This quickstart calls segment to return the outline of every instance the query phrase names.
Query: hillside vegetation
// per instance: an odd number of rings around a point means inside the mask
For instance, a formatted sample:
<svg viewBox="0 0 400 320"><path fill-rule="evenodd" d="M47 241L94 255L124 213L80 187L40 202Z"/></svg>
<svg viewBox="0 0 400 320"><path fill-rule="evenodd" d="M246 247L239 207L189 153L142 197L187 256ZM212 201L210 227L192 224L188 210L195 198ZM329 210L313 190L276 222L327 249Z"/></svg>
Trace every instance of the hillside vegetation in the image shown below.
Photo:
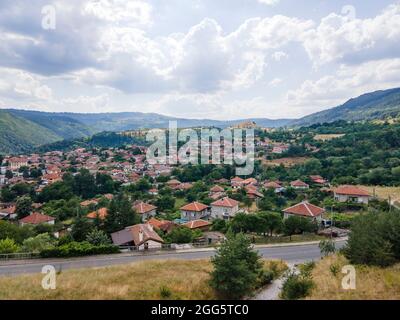
<svg viewBox="0 0 400 320"><path fill-rule="evenodd" d="M41 144L50 143L61 139L61 138L48 129L28 120L13 115L6 111L0 110L0 153L12 153L23 152Z"/></svg>

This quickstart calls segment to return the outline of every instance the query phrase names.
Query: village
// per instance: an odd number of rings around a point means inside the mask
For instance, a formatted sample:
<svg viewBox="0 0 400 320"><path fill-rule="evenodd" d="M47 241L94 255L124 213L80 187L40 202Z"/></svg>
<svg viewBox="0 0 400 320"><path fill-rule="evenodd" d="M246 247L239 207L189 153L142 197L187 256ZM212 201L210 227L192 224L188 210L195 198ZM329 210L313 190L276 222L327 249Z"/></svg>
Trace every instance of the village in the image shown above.
<svg viewBox="0 0 400 320"><path fill-rule="evenodd" d="M365 189L352 185L331 185L327 179L317 174L305 176L301 179L284 181L263 179L261 174L245 177L236 176L231 167L224 165L207 165L187 166L159 164L150 164L146 159L147 146L129 145L118 148L79 148L68 151L54 151L38 154L6 156L2 159L0 181L1 189L0 218L3 222L20 227L33 227L35 231L27 232L27 236L14 245L14 249L1 254L15 254L24 250L24 242L41 236L41 231L50 235L44 249L74 242L86 242L94 237L92 245L114 244L121 250L156 250L187 247L217 245L224 241L227 232L246 232L254 243L263 243L292 241L292 235L297 241L347 236L348 225L354 215L367 209L369 202L378 200ZM264 156L267 152L280 155L288 151L289 145L256 137L257 154ZM42 250L40 246L31 250Z"/></svg>

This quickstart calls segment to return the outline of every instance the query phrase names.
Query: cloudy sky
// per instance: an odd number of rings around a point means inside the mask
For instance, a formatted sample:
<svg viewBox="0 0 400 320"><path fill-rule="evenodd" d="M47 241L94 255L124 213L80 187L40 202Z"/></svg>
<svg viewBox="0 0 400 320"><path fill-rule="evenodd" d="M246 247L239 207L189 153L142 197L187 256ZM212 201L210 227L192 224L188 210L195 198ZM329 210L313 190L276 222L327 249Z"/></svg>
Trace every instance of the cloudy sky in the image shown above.
<svg viewBox="0 0 400 320"><path fill-rule="evenodd" d="M338 105L350 98L369 91L400 86L400 1L374 0L181 0L0 0L0 108L19 108L49 111L90 112L142 111L191 118L234 119L252 117L293 118Z"/></svg>

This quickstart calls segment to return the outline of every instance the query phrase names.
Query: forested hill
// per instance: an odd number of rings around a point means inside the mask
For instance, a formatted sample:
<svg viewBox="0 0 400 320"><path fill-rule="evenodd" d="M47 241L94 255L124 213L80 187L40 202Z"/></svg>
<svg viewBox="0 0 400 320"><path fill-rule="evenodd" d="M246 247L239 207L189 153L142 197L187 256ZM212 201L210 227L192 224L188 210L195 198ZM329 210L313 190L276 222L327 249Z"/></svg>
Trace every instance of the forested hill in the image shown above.
<svg viewBox="0 0 400 320"><path fill-rule="evenodd" d="M344 104L337 107L312 114L297 120L291 121L290 126L305 126L319 123L332 122L338 120L354 121L365 120L395 118L400 117L400 88L371 92L349 100Z"/></svg>
<svg viewBox="0 0 400 320"><path fill-rule="evenodd" d="M188 127L211 126L223 128L243 122L254 121L259 125L265 127L277 127L286 125L290 120L286 119L276 120L272 120L263 118L257 119L246 119L227 121L221 121L205 119L191 119L175 118L153 113L128 112L116 113L81 114L79 113L55 113L10 109L3 109L0 115L0 153L13 153L28 152L34 149L38 146L64 140L71 140L89 137L97 133L105 131L112 132L116 132L142 128L167 128L170 121L177 121L179 127Z"/></svg>

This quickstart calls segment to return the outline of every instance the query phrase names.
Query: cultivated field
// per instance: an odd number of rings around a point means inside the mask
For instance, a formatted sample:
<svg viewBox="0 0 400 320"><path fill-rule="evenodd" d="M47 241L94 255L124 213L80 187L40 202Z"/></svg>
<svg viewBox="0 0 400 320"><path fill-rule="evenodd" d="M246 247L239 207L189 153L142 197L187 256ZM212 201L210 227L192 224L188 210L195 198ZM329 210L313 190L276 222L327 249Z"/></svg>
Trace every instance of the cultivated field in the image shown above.
<svg viewBox="0 0 400 320"><path fill-rule="evenodd" d="M314 137L314 140L327 141L334 139L340 138L346 135L344 134L319 134Z"/></svg>
<svg viewBox="0 0 400 320"><path fill-rule="evenodd" d="M388 268L384 268L361 266L356 266L356 290L346 290L342 289L341 282L345 275L341 273L341 267L350 263L342 256L332 256L324 259L318 263L312 273L316 286L312 291L312 295L307 299L328 300L349 300L353 299L358 300L400 300L400 263ZM335 276L330 270L333 265L338 266L338 272Z"/></svg>
<svg viewBox="0 0 400 320"><path fill-rule="evenodd" d="M70 300L81 299L85 300L114 299L143 300L165 299L204 300L216 299L215 293L208 284L209 278L209 272L213 269L210 260L179 260L148 261L118 266L64 271L57 275L57 290L44 290L41 285L43 274L8 277L0 277L0 300L9 299L20 299L24 300L39 299L63 299ZM283 273L287 265L280 261L273 263L277 264L277 269ZM267 260L264 265L268 268L272 262Z"/></svg>

